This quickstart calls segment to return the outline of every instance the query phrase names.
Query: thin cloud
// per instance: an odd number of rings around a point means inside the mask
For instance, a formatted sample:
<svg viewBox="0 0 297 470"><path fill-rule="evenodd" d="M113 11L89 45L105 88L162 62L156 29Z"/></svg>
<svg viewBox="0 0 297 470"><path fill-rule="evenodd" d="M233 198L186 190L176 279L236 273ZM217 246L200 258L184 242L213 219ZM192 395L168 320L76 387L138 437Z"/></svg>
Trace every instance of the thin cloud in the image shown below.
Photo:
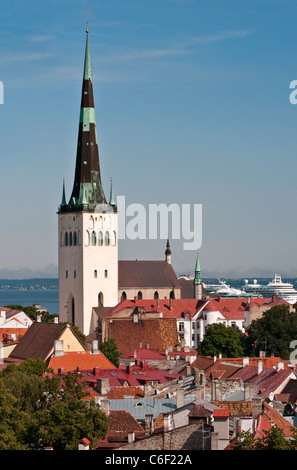
<svg viewBox="0 0 297 470"><path fill-rule="evenodd" d="M233 31L224 31L216 34L203 36L194 37L191 41L194 44L203 44L224 41L228 39L239 38L245 37L251 34L251 30L237 30Z"/></svg>
<svg viewBox="0 0 297 470"><path fill-rule="evenodd" d="M26 62L46 59L53 56L53 54L49 53L23 52L25 53L12 53L0 56L0 63Z"/></svg>
<svg viewBox="0 0 297 470"><path fill-rule="evenodd" d="M33 35L28 38L30 42L39 43L50 41L56 38L56 36L52 35Z"/></svg>

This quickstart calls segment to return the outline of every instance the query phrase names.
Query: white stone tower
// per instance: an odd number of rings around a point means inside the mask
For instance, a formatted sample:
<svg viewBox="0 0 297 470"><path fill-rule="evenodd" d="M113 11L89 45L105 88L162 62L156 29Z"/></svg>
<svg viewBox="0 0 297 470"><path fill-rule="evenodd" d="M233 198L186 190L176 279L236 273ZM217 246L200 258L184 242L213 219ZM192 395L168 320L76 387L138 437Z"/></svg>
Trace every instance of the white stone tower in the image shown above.
<svg viewBox="0 0 297 470"><path fill-rule="evenodd" d="M59 321L68 322L78 327L83 334L88 335L96 329L97 324L96 317L93 313L93 308L100 305L112 307L118 303L118 220L117 209L114 203L112 187L108 204L106 200L101 181L92 80L88 35L87 29L86 45L80 116L74 184L70 200L66 203L65 187L63 182L62 201L58 211L59 254Z"/></svg>

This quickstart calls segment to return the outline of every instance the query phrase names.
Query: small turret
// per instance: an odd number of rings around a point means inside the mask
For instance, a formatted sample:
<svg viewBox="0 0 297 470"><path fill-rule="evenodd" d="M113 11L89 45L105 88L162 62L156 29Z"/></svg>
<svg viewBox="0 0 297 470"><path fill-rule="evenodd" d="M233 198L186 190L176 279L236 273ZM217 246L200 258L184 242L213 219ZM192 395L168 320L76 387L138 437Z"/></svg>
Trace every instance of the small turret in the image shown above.
<svg viewBox="0 0 297 470"><path fill-rule="evenodd" d="M171 250L170 246L169 237L168 237L166 246L165 255L165 259L168 264L171 264Z"/></svg>
<svg viewBox="0 0 297 470"><path fill-rule="evenodd" d="M197 253L195 269L194 286L194 295L195 299L202 299L202 295L203 287L202 282L200 265L199 258L199 253Z"/></svg>

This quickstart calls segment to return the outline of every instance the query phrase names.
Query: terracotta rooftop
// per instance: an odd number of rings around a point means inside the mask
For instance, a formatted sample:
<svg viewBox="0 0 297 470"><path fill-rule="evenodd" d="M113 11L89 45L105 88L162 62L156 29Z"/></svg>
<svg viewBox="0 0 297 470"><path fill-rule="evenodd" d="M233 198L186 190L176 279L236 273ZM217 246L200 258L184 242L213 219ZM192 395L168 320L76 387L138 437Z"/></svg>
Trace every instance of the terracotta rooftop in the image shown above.
<svg viewBox="0 0 297 470"><path fill-rule="evenodd" d="M53 369L55 374L61 369L69 372L74 371L78 369L91 369L95 367L98 367L102 369L111 369L116 368L105 356L101 351L99 354L93 354L89 351L79 351L77 352L65 352L63 356L56 356L52 355L49 359L47 366Z"/></svg>
<svg viewBox="0 0 297 470"><path fill-rule="evenodd" d="M147 313L152 312L162 312L164 318L185 318L188 314L191 318L205 306L209 302L205 300L189 299L161 299L157 300L139 299L135 299L131 300L127 299L122 301L114 307L109 309L109 311L102 316L105 318L115 315L114 314L124 310L131 309L131 315L134 310L136 314L139 308Z"/></svg>

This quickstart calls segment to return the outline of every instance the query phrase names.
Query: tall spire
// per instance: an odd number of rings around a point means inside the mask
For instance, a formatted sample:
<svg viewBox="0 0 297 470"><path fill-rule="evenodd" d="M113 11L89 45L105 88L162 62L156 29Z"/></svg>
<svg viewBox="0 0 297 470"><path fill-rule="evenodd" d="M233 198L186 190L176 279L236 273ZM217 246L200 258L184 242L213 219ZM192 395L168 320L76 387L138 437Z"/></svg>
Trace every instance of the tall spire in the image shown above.
<svg viewBox="0 0 297 470"><path fill-rule="evenodd" d="M199 258L199 253L197 253L195 269L195 276L194 283L195 285L202 284L201 272Z"/></svg>
<svg viewBox="0 0 297 470"><path fill-rule="evenodd" d="M98 204L106 204L106 200L101 180L97 134L95 112L93 92L92 75L89 45L89 30L87 25L83 78L80 113L75 173L73 189L68 206L68 210L94 210Z"/></svg>
<svg viewBox="0 0 297 470"><path fill-rule="evenodd" d="M112 206L116 206L115 205L113 190L112 180L111 178L110 194L109 204Z"/></svg>

